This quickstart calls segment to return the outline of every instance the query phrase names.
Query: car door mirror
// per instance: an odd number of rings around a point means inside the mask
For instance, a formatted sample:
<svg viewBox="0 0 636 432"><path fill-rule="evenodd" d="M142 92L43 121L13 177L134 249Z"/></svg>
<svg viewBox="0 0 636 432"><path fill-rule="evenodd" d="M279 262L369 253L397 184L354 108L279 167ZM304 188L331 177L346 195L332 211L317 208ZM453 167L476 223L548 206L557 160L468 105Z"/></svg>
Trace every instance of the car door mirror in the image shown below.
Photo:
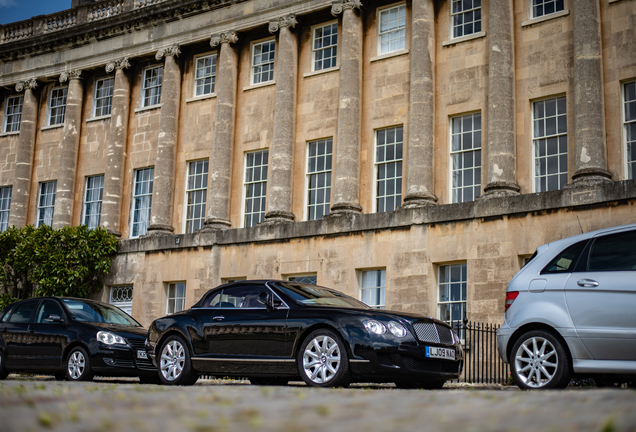
<svg viewBox="0 0 636 432"><path fill-rule="evenodd" d="M62 323L63 320L62 319L59 315L55 314L50 314L45 318L45 322L50 323L55 323L53 322Z"/></svg>
<svg viewBox="0 0 636 432"><path fill-rule="evenodd" d="M274 309L273 308L270 301L270 296L269 294L265 292L261 292L258 296L258 302L262 304L266 307L268 311L272 311Z"/></svg>

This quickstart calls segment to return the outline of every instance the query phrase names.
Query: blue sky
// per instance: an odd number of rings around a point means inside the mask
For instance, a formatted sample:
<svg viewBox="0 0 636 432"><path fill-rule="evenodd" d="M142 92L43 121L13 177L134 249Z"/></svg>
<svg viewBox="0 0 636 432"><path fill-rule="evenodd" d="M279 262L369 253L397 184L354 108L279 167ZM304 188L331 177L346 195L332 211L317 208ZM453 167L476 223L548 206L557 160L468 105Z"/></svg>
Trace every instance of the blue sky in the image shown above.
<svg viewBox="0 0 636 432"><path fill-rule="evenodd" d="M71 8L71 0L0 0L0 24L5 24L23 20L39 15L44 15Z"/></svg>

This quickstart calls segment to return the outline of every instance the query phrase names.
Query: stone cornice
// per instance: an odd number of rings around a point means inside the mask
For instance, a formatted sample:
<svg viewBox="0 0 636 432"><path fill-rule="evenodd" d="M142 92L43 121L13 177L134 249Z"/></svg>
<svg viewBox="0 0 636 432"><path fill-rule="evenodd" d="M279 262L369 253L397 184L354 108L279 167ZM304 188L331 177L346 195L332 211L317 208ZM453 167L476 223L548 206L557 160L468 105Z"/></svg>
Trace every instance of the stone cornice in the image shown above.
<svg viewBox="0 0 636 432"><path fill-rule="evenodd" d="M60 83L64 83L71 80L76 80L81 79L81 76L82 70L69 70L71 71L64 72L60 75L59 79Z"/></svg>
<svg viewBox="0 0 636 432"><path fill-rule="evenodd" d="M124 58L112 61L107 63L105 69L107 73L112 73L115 69L124 70L130 68L131 65L129 61L128 57L124 57Z"/></svg>
<svg viewBox="0 0 636 432"><path fill-rule="evenodd" d="M285 16L281 17L274 21L270 21L268 29L270 33L274 34L281 28L285 27L294 28L298 22L296 18L295 14L290 14Z"/></svg>
<svg viewBox="0 0 636 432"><path fill-rule="evenodd" d="M233 44L237 43L239 39L237 31L230 31L232 32L227 32L216 35L212 35L210 41L210 45L213 49L224 43Z"/></svg>
<svg viewBox="0 0 636 432"><path fill-rule="evenodd" d="M15 87L16 92L21 92L25 89L29 89L34 90L38 85L37 80L34 78L18 82Z"/></svg>

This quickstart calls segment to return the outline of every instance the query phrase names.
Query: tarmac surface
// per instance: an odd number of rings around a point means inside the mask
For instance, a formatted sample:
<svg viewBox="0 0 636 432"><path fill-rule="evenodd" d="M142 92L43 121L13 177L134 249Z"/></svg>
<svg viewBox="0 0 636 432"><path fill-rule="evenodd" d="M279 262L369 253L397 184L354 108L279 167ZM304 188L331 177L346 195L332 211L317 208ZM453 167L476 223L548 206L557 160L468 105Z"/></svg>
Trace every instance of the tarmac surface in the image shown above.
<svg viewBox="0 0 636 432"><path fill-rule="evenodd" d="M524 392L512 386L448 385L440 390L400 390L391 385L355 385L345 389L316 389L297 382L285 387L253 386L247 381L215 380L200 380L193 387L174 387L139 384L136 379L102 379L81 383L59 382L47 377L23 377L12 374L6 381L0 381L0 432L17 431L190 431L194 432L257 431L307 432L312 431L452 431L598 431L603 432L636 431L636 391L632 389L614 389L578 388L555 391Z"/></svg>

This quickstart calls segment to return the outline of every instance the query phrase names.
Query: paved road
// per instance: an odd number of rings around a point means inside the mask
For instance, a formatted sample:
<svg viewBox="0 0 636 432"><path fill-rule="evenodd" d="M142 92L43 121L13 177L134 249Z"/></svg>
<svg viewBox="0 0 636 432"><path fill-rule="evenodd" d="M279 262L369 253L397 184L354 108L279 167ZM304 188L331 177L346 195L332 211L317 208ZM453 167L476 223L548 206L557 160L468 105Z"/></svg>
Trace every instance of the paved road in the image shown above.
<svg viewBox="0 0 636 432"><path fill-rule="evenodd" d="M446 432L483 431L539 431L543 432L588 431L611 432L636 430L636 390L605 390L585 388L560 391L523 392L511 387L453 387L435 391L399 390L391 386L358 386L347 389L313 389L300 384L286 387L260 387L241 382L201 380L193 387L170 387L138 384L133 380L102 380L86 383L57 382L49 379L40 378L25 380L12 375L6 381L0 381L0 431L132 431L190 431L194 432L239 431L279 431L284 432L337 431L442 431Z"/></svg>

